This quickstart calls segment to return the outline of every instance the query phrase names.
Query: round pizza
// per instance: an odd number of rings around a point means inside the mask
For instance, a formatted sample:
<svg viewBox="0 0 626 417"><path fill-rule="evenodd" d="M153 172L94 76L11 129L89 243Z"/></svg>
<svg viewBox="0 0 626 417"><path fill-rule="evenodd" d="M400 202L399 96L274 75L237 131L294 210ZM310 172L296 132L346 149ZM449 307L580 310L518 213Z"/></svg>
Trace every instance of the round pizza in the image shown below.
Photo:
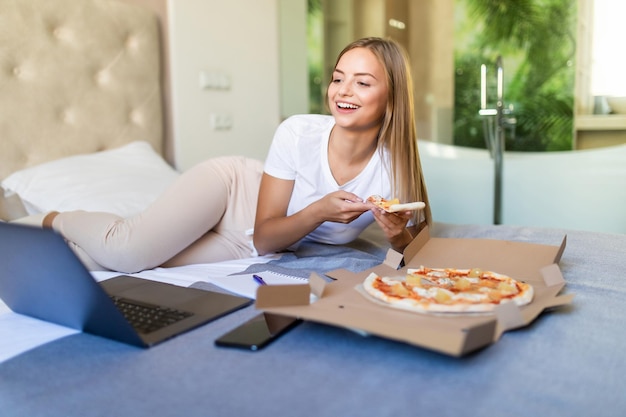
<svg viewBox="0 0 626 417"><path fill-rule="evenodd" d="M395 198L390 200L384 198L378 195L372 195L366 200L388 212L408 211L424 209L426 203L420 202L400 203L399 199Z"/></svg>
<svg viewBox="0 0 626 417"><path fill-rule="evenodd" d="M531 302L534 294L533 287L526 283L498 273L479 269L429 268L423 266L417 269L408 269L405 277L381 277L374 273L370 274L364 281L363 286L366 293L390 306L422 313L483 313L493 311L497 305L507 302L513 302L519 306L525 305Z"/></svg>

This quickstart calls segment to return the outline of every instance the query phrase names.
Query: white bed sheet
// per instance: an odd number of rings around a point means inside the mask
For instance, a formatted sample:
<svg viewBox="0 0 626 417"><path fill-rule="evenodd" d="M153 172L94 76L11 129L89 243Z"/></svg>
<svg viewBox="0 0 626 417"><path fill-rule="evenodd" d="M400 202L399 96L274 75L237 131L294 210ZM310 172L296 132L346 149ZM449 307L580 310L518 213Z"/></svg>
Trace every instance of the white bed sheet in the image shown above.
<svg viewBox="0 0 626 417"><path fill-rule="evenodd" d="M77 330L47 322L12 312L0 298L0 364L5 361L22 353L47 343L78 332ZM157 268L130 275L147 279L187 287L199 281L212 282L212 277L223 277L243 271L251 265L268 262L280 258L280 255L271 255L207 264L200 264L169 268ZM107 271L95 271L91 273L98 282L121 274L119 272Z"/></svg>

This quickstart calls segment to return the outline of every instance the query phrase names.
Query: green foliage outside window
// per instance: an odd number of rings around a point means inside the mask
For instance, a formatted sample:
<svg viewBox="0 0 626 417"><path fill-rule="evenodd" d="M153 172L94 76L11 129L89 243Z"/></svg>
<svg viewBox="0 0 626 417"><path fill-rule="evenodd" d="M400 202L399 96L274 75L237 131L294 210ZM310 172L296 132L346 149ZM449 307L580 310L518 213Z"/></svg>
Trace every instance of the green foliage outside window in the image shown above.
<svg viewBox="0 0 626 417"><path fill-rule="evenodd" d="M513 130L507 130L505 149L519 151L551 151L572 150L575 65L576 48L575 35L576 0L456 0L457 10L455 64L455 105L454 138L456 145L485 148L483 121L477 112L480 106L480 64L487 64L488 108L495 108L496 92L496 60L498 55L502 55L504 66L504 106L511 109L516 122Z"/></svg>

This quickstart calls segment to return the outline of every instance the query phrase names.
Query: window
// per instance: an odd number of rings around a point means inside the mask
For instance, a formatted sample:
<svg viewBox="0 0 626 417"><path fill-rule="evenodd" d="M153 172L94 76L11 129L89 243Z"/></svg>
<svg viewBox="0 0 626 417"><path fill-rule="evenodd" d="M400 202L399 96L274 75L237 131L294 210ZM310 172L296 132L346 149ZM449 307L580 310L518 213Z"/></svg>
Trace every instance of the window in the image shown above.
<svg viewBox="0 0 626 417"><path fill-rule="evenodd" d="M591 89L591 96L626 96L626 56L623 43L626 38L626 26L624 20L626 16L626 2L614 0L593 0L592 42Z"/></svg>
<svg viewBox="0 0 626 417"><path fill-rule="evenodd" d="M455 0L455 44L454 53L455 63L454 144L473 147L485 147L486 136L490 136L488 124L496 123L491 116L478 117L479 104L495 110L497 91L501 92L507 117L503 119L506 132L505 149L515 151L552 151L571 150L573 146L574 102L576 47L576 0ZM496 82L496 70L499 56L503 69L503 82ZM487 74L483 77L481 71L482 65L486 65Z"/></svg>

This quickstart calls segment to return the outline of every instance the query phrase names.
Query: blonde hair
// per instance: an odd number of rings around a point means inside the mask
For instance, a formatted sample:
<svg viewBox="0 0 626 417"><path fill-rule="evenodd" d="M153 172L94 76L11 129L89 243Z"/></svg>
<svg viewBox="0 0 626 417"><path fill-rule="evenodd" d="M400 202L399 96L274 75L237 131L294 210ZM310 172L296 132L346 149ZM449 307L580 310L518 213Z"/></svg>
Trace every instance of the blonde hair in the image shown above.
<svg viewBox="0 0 626 417"><path fill-rule="evenodd" d="M391 175L393 195L399 198L401 202L420 201L426 202L426 207L423 211L426 223L431 225L432 217L417 145L417 135L415 121L412 78L408 56L403 47L393 40L374 37L358 39L345 47L338 56L335 66L346 52L356 48L365 48L371 51L377 58L383 67L387 78L388 96L385 114L378 138L378 150L387 149L391 158ZM419 218L416 212L415 223L419 223Z"/></svg>

